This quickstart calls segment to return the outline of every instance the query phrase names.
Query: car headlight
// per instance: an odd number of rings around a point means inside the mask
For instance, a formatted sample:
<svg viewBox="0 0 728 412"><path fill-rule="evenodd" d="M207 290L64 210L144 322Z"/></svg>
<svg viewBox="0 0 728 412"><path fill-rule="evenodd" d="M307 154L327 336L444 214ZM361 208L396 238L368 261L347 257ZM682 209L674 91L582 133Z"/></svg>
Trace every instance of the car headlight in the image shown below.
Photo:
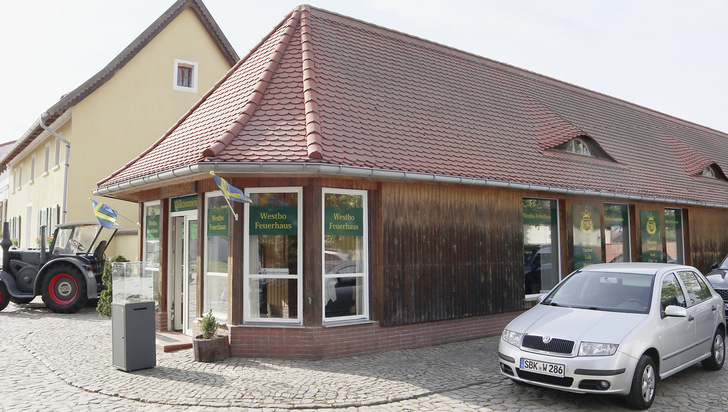
<svg viewBox="0 0 728 412"><path fill-rule="evenodd" d="M579 356L610 356L614 354L618 348L618 344L599 343L591 342L581 342L579 350Z"/></svg>
<svg viewBox="0 0 728 412"><path fill-rule="evenodd" d="M524 334L522 333L511 331L507 329L504 329L502 336L503 341L517 347L520 347L522 339Z"/></svg>

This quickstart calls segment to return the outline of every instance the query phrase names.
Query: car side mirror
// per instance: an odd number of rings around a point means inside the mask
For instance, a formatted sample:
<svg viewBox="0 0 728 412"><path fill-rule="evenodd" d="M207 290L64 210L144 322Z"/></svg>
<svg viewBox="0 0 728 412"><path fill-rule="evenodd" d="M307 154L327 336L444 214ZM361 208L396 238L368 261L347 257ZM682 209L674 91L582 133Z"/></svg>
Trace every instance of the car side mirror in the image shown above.
<svg viewBox="0 0 728 412"><path fill-rule="evenodd" d="M719 266L719 262L715 262L711 267L711 270L714 270L718 268Z"/></svg>
<svg viewBox="0 0 728 412"><path fill-rule="evenodd" d="M688 313L687 314L687 309L683 307L672 305L666 307L664 313L666 317L687 317Z"/></svg>

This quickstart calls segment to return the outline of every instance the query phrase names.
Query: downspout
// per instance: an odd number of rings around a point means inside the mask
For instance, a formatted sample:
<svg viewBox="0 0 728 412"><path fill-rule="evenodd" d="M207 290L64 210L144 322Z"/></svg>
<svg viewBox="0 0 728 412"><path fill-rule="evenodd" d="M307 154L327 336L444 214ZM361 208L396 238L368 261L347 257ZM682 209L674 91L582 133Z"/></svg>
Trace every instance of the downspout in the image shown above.
<svg viewBox="0 0 728 412"><path fill-rule="evenodd" d="M69 166L70 146L70 142L63 138L60 134L46 126L43 121L43 119L49 116L48 112L44 112L39 119L39 123L40 127L49 133L54 136L65 144L66 148L64 171L63 190L63 194L61 210L61 223L66 223L67 191L68 193L68 176Z"/></svg>

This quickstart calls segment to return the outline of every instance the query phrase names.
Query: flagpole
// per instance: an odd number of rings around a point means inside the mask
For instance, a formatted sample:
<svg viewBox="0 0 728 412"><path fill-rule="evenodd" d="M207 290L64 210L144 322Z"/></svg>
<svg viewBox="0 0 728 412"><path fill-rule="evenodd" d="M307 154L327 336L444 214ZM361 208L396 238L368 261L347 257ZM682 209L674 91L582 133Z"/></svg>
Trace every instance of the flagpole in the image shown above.
<svg viewBox="0 0 728 412"><path fill-rule="evenodd" d="M228 200L227 196L223 196L223 197L228 205L230 209L230 210L234 217L236 222L238 220L238 216L233 209L233 207L229 200Z"/></svg>

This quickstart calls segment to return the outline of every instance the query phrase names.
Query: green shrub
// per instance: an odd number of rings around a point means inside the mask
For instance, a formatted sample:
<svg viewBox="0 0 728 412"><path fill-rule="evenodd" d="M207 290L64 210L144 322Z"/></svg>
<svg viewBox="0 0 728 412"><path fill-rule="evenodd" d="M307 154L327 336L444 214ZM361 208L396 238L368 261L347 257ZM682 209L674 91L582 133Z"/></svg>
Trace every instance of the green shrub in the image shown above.
<svg viewBox="0 0 728 412"><path fill-rule="evenodd" d="M219 325L212 313L211 308L207 315L203 317L200 326L200 330L202 334L202 339L211 339L215 337L217 329L218 329Z"/></svg>
<svg viewBox="0 0 728 412"><path fill-rule="evenodd" d="M102 276L102 283L107 287L101 292L97 306L97 311L100 316L111 317L111 304L113 300L112 279L112 267L111 262L126 262L130 261L123 256L117 255L106 262Z"/></svg>

